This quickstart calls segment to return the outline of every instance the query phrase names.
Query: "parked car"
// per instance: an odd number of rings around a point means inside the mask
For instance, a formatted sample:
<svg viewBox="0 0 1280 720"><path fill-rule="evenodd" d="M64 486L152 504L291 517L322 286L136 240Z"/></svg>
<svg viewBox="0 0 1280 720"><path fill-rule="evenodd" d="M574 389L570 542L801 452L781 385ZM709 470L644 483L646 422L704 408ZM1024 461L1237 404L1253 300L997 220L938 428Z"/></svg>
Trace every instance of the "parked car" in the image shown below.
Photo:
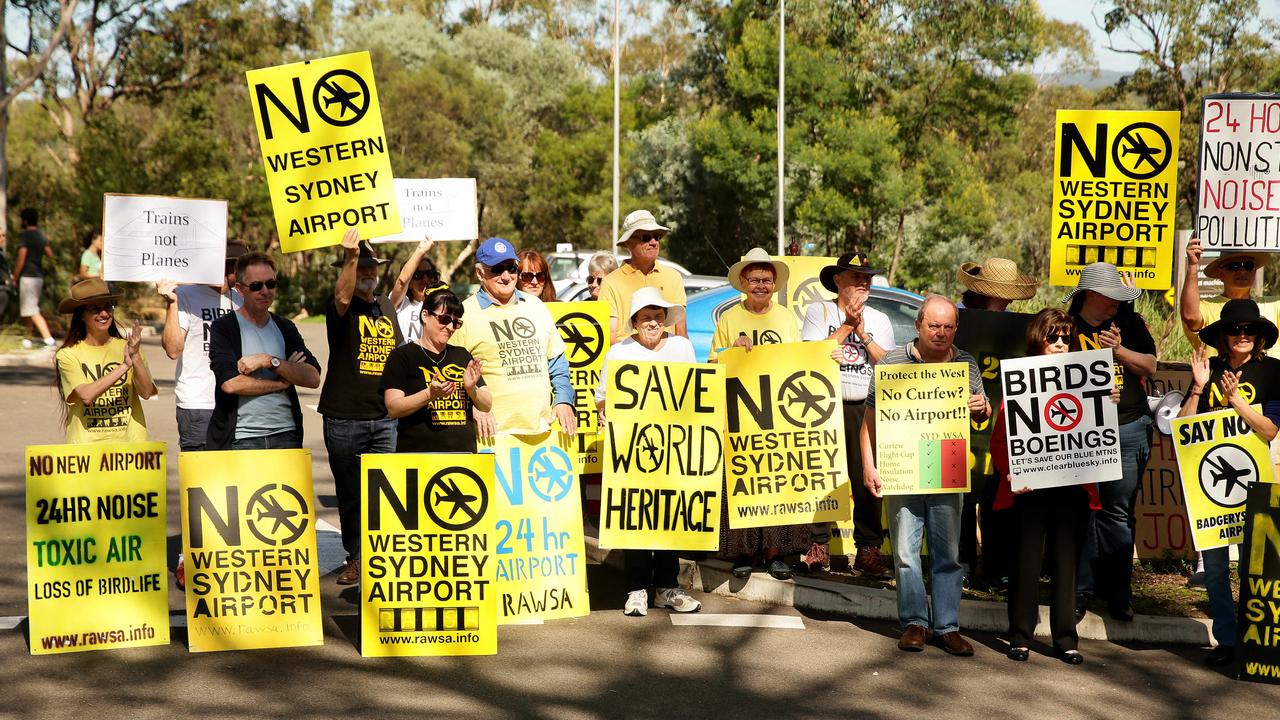
<svg viewBox="0 0 1280 720"><path fill-rule="evenodd" d="M727 281L723 276L692 275L686 274L683 279L686 295L689 296L702 291L727 285ZM558 290L557 297L562 301L584 301L590 299L588 288L585 282L575 281Z"/></svg>
<svg viewBox="0 0 1280 720"><path fill-rule="evenodd" d="M551 276L558 298L567 299L561 294L566 287L576 282L584 283L588 275L587 267L591 258L601 251L591 250L574 250L576 251L547 253L544 256L548 263ZM659 264L672 268L684 276L691 275L690 271L678 264L659 257ZM630 256L626 251L614 254L619 264Z"/></svg>

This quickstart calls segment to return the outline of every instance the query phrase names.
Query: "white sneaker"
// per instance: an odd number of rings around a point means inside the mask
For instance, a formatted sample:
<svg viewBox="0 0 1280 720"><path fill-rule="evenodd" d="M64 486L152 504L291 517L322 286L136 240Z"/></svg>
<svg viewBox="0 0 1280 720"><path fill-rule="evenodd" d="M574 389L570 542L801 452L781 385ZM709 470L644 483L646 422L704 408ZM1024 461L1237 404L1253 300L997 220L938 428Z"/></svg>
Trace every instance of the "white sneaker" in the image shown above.
<svg viewBox="0 0 1280 720"><path fill-rule="evenodd" d="M647 615L648 597L648 591L643 589L629 592L624 607L624 616L642 617Z"/></svg>
<svg viewBox="0 0 1280 720"><path fill-rule="evenodd" d="M47 348L53 348L55 345L55 340L51 337L44 339L44 346Z"/></svg>
<svg viewBox="0 0 1280 720"><path fill-rule="evenodd" d="M681 588L656 589L655 607L666 607L680 613L697 612L701 607L701 603L693 598Z"/></svg>
<svg viewBox="0 0 1280 720"><path fill-rule="evenodd" d="M28 338L24 338L21 342L22 349L32 349L33 345L32 341Z"/></svg>

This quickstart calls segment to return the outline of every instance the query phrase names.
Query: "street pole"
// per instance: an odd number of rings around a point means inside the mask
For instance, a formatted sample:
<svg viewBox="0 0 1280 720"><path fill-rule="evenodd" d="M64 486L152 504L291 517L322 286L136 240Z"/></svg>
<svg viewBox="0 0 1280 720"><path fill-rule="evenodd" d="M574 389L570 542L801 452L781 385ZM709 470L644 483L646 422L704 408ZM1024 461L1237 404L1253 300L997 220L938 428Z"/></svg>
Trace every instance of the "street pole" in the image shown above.
<svg viewBox="0 0 1280 720"><path fill-rule="evenodd" d="M613 74L613 127L612 204L612 234L605 248L609 248L619 236L620 174L620 35L620 0L613 0L613 52L612 56Z"/></svg>
<svg viewBox="0 0 1280 720"><path fill-rule="evenodd" d="M784 195L785 140L784 136L785 120L785 0L779 0L779 41L778 45L779 59L777 112L777 250L777 256L784 256L784 216L785 212Z"/></svg>

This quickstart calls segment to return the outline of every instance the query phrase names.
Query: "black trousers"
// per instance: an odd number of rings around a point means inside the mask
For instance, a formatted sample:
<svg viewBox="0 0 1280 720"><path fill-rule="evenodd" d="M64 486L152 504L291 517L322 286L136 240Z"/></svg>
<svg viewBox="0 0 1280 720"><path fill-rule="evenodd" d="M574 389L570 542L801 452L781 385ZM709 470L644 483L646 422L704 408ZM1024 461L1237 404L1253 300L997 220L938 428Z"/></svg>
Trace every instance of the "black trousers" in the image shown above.
<svg viewBox="0 0 1280 720"><path fill-rule="evenodd" d="M876 497L867 489L863 480L863 459L860 441L860 431L867 406L863 403L844 402L843 406L846 440L847 467L852 489L854 536L855 545L860 549L864 547L880 547L884 540L884 528L882 520L882 499Z"/></svg>
<svg viewBox="0 0 1280 720"><path fill-rule="evenodd" d="M1087 493L1077 486L1032 491L1015 497L1015 506L1011 512L1016 519L1017 556L1010 584L1008 610L1010 644L1014 647L1027 647L1032 639L1038 620L1038 582L1042 568L1048 567L1051 579L1050 614L1051 633L1055 649L1061 651L1076 649L1078 641L1074 614L1076 577L1081 541L1089 511ZM1047 545L1049 556L1045 556Z"/></svg>
<svg viewBox="0 0 1280 720"><path fill-rule="evenodd" d="M678 552L662 550L624 550L624 570L627 592L646 590L651 587L664 589L678 587L679 557Z"/></svg>

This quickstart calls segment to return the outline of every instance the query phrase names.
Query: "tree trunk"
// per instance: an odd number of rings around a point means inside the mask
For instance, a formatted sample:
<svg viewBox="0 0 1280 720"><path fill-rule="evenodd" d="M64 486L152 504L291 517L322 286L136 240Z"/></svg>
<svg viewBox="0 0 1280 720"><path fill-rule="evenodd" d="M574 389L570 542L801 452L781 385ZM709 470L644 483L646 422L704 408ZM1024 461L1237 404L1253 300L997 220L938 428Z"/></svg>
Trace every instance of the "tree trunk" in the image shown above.
<svg viewBox="0 0 1280 720"><path fill-rule="evenodd" d="M897 230L895 236L894 250L890 267L887 278L888 282L890 286L896 286L896 277L899 266L901 253L904 239L905 211L900 211Z"/></svg>

